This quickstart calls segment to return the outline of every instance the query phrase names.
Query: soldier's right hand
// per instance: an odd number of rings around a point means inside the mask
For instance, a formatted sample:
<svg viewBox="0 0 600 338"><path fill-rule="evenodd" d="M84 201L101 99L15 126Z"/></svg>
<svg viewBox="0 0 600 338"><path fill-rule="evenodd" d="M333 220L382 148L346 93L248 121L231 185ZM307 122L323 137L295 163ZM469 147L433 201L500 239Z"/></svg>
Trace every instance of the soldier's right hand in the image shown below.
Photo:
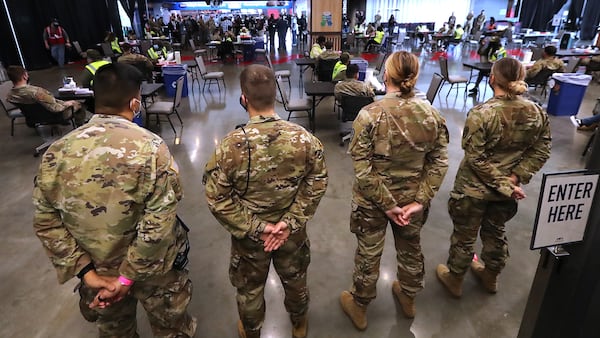
<svg viewBox="0 0 600 338"><path fill-rule="evenodd" d="M281 221L274 225L270 223L266 226L264 231L260 238L264 243L264 252L270 252L279 249L287 240L290 234L290 230L287 223Z"/></svg>
<svg viewBox="0 0 600 338"><path fill-rule="evenodd" d="M408 220L404 218L404 213L403 209L398 206L396 206L386 211L385 212L385 213L389 219L393 221L395 223L401 226L404 226L408 224Z"/></svg>
<svg viewBox="0 0 600 338"><path fill-rule="evenodd" d="M526 195L524 191L521 187L517 186L516 185L511 196L512 198L516 200L520 200L526 198Z"/></svg>

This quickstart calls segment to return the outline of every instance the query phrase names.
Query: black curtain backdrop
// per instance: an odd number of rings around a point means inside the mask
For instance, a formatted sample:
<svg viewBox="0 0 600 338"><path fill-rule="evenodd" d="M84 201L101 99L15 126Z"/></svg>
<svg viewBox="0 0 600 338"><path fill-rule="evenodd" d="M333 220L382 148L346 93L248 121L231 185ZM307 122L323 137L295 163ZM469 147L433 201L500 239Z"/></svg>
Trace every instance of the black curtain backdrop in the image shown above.
<svg viewBox="0 0 600 338"><path fill-rule="evenodd" d="M554 14L556 14L566 2L566 0L523 0L522 4L520 21L523 28L529 28L541 31L545 31L551 28L551 21Z"/></svg>
<svg viewBox="0 0 600 338"><path fill-rule="evenodd" d="M102 41L106 31L113 30L121 35L120 20L118 13L117 0L54 0L50 1L44 0L6 0L9 9L25 61L25 66L29 69L38 69L50 67L53 62L49 52L45 48L43 41L43 31L53 17L58 18L61 25L68 33L71 41L79 41L82 49L95 48L97 43ZM73 59L75 55L74 51L66 50L66 61ZM2 38L4 35L4 23L0 23L2 30ZM1 49L12 49L11 46L3 45ZM3 50L0 55L6 54ZM13 53L8 50L7 54Z"/></svg>
<svg viewBox="0 0 600 338"><path fill-rule="evenodd" d="M123 31L121 23L119 10L117 0L105 0L108 12L108 14L112 30L119 40L123 41Z"/></svg>
<svg viewBox="0 0 600 338"><path fill-rule="evenodd" d="M578 29L580 17L581 17L585 0L572 0L571 4L569 8L569 12L566 24L565 25L565 29L568 31L577 31Z"/></svg>
<svg viewBox="0 0 600 338"><path fill-rule="evenodd" d="M596 0L588 0L586 7L583 13L583 16L581 24L581 28L580 37L583 40L592 40L596 34L597 28L596 28L600 22L600 1Z"/></svg>
<svg viewBox="0 0 600 338"><path fill-rule="evenodd" d="M126 12L128 15L130 20L133 21L134 17L135 9L135 7L137 0L119 0L123 8Z"/></svg>
<svg viewBox="0 0 600 338"><path fill-rule="evenodd" d="M9 24L8 17L4 7L0 5L0 40L2 43L0 50L0 60L5 66L12 65L17 65L21 63L17 52L16 44L13 37Z"/></svg>

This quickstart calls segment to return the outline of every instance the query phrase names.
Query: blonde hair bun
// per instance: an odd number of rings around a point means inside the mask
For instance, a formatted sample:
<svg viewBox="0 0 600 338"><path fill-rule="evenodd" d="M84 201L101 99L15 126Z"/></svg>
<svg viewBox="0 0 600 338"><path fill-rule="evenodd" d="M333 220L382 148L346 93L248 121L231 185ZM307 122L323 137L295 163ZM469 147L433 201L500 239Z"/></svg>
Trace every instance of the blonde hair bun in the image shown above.
<svg viewBox="0 0 600 338"><path fill-rule="evenodd" d="M508 90L513 94L516 95L520 95L528 91L528 86L526 82L521 80L518 81L513 81L509 82L508 86Z"/></svg>

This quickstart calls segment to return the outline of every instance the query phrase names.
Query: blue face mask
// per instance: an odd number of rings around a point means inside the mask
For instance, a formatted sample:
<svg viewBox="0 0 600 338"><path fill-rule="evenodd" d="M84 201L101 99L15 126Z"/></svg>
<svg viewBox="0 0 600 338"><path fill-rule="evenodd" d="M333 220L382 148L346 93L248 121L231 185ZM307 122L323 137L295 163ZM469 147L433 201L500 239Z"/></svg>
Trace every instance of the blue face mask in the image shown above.
<svg viewBox="0 0 600 338"><path fill-rule="evenodd" d="M159 46L155 44L154 46L153 44L153 48L157 50L159 49Z"/></svg>

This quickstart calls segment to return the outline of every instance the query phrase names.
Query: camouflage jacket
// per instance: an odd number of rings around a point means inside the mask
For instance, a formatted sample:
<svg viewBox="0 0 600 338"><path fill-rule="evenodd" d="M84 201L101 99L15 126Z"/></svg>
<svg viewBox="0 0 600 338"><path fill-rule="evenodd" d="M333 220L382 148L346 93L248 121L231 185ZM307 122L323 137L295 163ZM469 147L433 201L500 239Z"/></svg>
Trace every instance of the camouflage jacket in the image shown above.
<svg viewBox="0 0 600 338"><path fill-rule="evenodd" d="M514 187L509 178L512 173L516 174L522 184L527 184L535 173L539 171L550 155L551 137L548 117L541 107L530 101L520 97L513 99L501 96L493 98L482 104L471 109L468 115L462 137L462 147L464 151L464 157L458 170L452 194L462 194L475 198L487 200L502 200L511 198Z"/></svg>
<svg viewBox="0 0 600 338"><path fill-rule="evenodd" d="M58 273L58 279L62 283L73 277L88 263L93 262L100 275L122 275L132 280L141 281L170 271L183 235L180 227L176 225L176 206L182 195L177 168L166 146L160 137L119 116L95 115L88 123L55 142L43 156L32 197L35 207L34 228Z"/></svg>
<svg viewBox="0 0 600 338"><path fill-rule="evenodd" d="M304 229L307 222L313 215L320 200L326 191L327 183L327 172L321 142L313 135L298 125L282 120L277 116L271 117L252 117L247 125L230 133L223 139L206 165L203 181L206 186L206 195L209 209L221 224L235 237L239 239L247 237L257 241L267 223L286 222L293 233Z"/></svg>
<svg viewBox="0 0 600 338"><path fill-rule="evenodd" d="M355 175L353 187L353 201L360 206L367 208L378 208L383 211L388 210L397 205L401 206L416 201L427 207L442 183L448 166L447 148L448 134L444 118L426 101L413 97L404 99L397 93L388 93L382 99L363 108L353 123L353 138L348 148L353 160Z"/></svg>
<svg viewBox="0 0 600 338"><path fill-rule="evenodd" d="M367 83L359 81L355 79L346 79L336 84L334 90L334 95L337 100L340 101L342 95L357 96L364 96L373 97L375 96L373 88Z"/></svg>
<svg viewBox="0 0 600 338"><path fill-rule="evenodd" d="M119 57L117 61L120 63L133 64L140 63L144 63L146 67L150 70L154 68L153 64L150 60L150 59L144 56L144 55L132 53L125 53Z"/></svg>
<svg viewBox="0 0 600 338"><path fill-rule="evenodd" d="M64 111L68 107L64 101L56 99L49 91L40 87L28 85L17 87L13 87L9 92L7 98L8 101L14 104L29 104L40 103L46 110L57 113Z"/></svg>
<svg viewBox="0 0 600 338"><path fill-rule="evenodd" d="M531 78L538 74L542 69L549 69L558 72L564 72L565 68L564 63L561 59L554 57L550 58L537 60L531 68L527 70L527 78Z"/></svg>

